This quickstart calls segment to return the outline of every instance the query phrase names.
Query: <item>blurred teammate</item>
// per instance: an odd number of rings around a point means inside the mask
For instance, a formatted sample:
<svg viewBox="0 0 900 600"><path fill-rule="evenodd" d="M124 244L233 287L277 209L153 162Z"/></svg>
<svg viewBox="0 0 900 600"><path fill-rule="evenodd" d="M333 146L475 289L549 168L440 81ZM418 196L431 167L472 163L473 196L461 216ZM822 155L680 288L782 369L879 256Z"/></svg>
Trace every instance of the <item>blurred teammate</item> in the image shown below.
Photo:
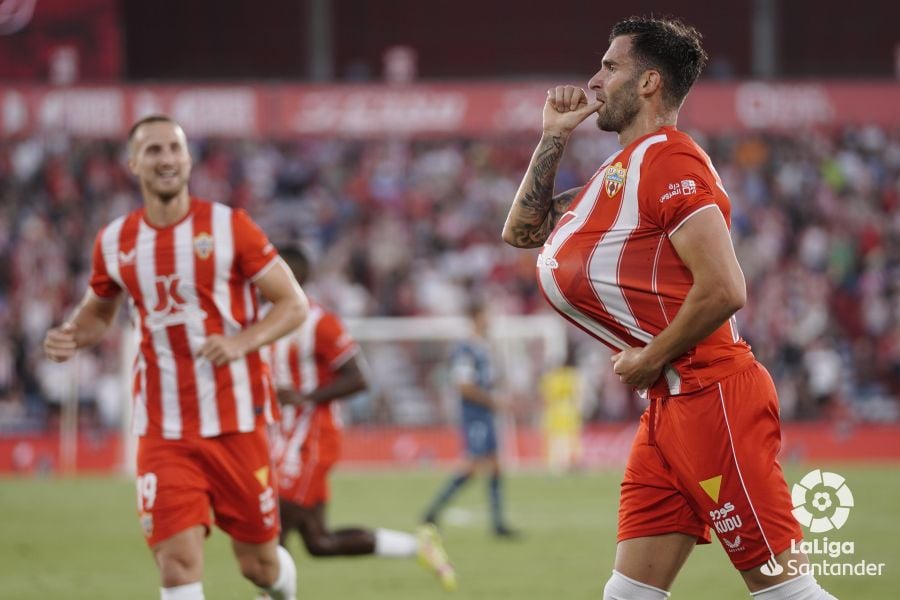
<svg viewBox="0 0 900 600"><path fill-rule="evenodd" d="M780 445L778 402L771 378L736 331L733 315L745 302L745 283L729 237L730 202L707 154L675 126L680 106L707 59L697 31L676 21L632 17L615 25L600 70L589 81L591 97L578 87L562 86L549 90L543 113L543 134L512 205L502 238L516 247L543 247L537 266L538 281L551 304L566 318L615 350L612 366L622 381L650 397L627 464L621 492L615 567L604 592L604 599L662 599L696 543L707 543L712 526L755 598L831 599L811 575L796 576L787 561L806 562L806 556L790 554L791 541L802 539L777 456ZM599 129L617 132L623 149L609 157L586 185L553 196L555 175L568 138L577 125L595 113Z"/></svg>
<svg viewBox="0 0 900 600"><path fill-rule="evenodd" d="M274 400L268 371L257 350L300 325L307 311L306 298L264 234L243 211L191 197L187 187L192 165L183 129L167 116L150 116L134 124L128 139L129 168L139 181L144 207L105 226L95 238L90 288L70 319L47 333L43 347L50 360L66 361L80 348L97 343L114 318L125 296L133 308L140 345L133 370L134 432L139 436L137 458L137 497L140 522L160 574L162 600L202 600L203 543L210 530L212 509L218 526L229 535L242 575L275 598L294 599L297 573L290 554L278 545L279 521L265 425L273 420ZM257 291L273 305L264 318L258 318Z"/></svg>
<svg viewBox="0 0 900 600"><path fill-rule="evenodd" d="M326 526L326 511L329 498L328 475L340 456L341 430L338 400L366 389L359 348L338 317L313 301L308 317L300 328L275 343L272 357L278 396L283 405L282 422L274 450L279 475L280 511L282 523L281 542L283 546L290 531L297 530L310 554L317 557L368 555L374 554L389 557L419 557L422 562L433 570L446 588L452 589L456 586L455 572L446 555L438 532L432 527L422 527L416 535L380 528L372 530L357 527L331 530ZM299 249L285 248L281 254L302 286L307 280L310 268L307 258Z"/></svg>
<svg viewBox="0 0 900 600"><path fill-rule="evenodd" d="M489 492L491 520L494 534L500 537L515 537L518 533L507 525L503 515L501 469L497 454L498 446L495 418L497 398L493 390L494 378L490 346L488 339L489 323L486 305L474 303L470 306L469 315L472 321L472 335L458 345L451 356L451 373L461 403L461 426L466 455L466 462L461 471L452 476L431 503L423 518L425 523L435 524L442 510L452 498L471 478L477 470L483 469L489 473Z"/></svg>

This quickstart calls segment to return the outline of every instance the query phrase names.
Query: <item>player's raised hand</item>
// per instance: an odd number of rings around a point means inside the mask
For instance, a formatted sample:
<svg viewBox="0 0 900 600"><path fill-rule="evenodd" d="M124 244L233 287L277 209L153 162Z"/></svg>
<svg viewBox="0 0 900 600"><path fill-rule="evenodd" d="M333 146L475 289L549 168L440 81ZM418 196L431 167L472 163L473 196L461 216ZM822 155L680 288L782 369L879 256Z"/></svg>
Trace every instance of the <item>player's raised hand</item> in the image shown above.
<svg viewBox="0 0 900 600"><path fill-rule="evenodd" d="M241 344L236 338L214 334L209 336L197 354L202 357L207 359L217 366L220 366L243 357L246 353Z"/></svg>
<svg viewBox="0 0 900 600"><path fill-rule="evenodd" d="M603 103L598 101L589 102L585 91L579 87L569 85L565 86L557 86L548 90L543 112L543 132L556 135L560 134L567 135L591 114L595 112Z"/></svg>
<svg viewBox="0 0 900 600"><path fill-rule="evenodd" d="M63 362L68 360L74 356L77 349L77 345L75 337L75 327L70 323L65 323L59 327L53 328L48 331L43 342L43 349L46 356L51 360L55 362Z"/></svg>

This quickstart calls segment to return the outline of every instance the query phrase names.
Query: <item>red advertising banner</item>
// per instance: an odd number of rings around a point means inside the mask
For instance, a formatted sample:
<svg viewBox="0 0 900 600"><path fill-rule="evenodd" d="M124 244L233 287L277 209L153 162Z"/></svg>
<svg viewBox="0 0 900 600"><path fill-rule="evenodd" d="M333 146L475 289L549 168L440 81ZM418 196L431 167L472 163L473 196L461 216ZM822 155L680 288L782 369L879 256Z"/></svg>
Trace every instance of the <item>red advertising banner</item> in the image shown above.
<svg viewBox="0 0 900 600"><path fill-rule="evenodd" d="M382 85L184 86L177 85L52 87L44 86L0 86L0 132L4 137L63 131L86 137L122 137L136 119L157 112L167 113L183 124L192 136L263 137L278 138L309 136L369 137L459 136L482 137L521 132L530 133L539 130L542 104L549 84L468 83L397 86ZM711 132L784 129L871 124L892 128L900 126L900 82L875 82L769 83L757 82L697 84L681 111L680 127ZM593 127L589 120L582 127Z"/></svg>
<svg viewBox="0 0 900 600"><path fill-rule="evenodd" d="M460 458L462 452L458 430L451 427L417 428L359 426L346 429L342 446L342 464L362 468L412 468L437 464L452 464ZM785 423L782 432L782 462L808 464L831 462L896 463L900 460L900 424L864 424L848 427L819 423ZM58 432L0 437L0 473L60 473L64 469ZM585 428L581 437L583 467L599 469L608 468L620 469L624 466L637 427L636 423L593 424ZM79 438L72 467L77 472L119 472L131 459L125 458L125 443L117 432L83 435ZM503 431L504 455L523 465L538 466L545 464L545 443L540 431L532 428Z"/></svg>

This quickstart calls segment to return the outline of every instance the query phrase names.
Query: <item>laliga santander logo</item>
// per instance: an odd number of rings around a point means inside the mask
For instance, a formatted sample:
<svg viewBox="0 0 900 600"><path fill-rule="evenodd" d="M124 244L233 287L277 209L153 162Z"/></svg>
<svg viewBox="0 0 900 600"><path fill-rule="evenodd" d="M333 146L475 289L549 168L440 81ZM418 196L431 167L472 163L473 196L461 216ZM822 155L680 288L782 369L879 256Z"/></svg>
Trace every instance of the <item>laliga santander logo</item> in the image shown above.
<svg viewBox="0 0 900 600"><path fill-rule="evenodd" d="M794 485L791 492L793 508L792 512L795 518L812 533L821 533L840 528L846 523L851 509L854 505L853 495L842 476L835 473L816 469L806 474L799 483Z"/></svg>

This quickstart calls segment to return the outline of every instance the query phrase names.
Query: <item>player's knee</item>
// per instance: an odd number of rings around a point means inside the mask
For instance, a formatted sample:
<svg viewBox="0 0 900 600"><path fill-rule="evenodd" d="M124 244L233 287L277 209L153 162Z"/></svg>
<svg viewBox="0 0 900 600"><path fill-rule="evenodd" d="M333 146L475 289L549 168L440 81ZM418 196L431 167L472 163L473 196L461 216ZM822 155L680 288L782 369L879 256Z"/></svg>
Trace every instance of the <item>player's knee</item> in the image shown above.
<svg viewBox="0 0 900 600"><path fill-rule="evenodd" d="M157 550L154 555L159 569L162 587L167 588L186 585L198 581L202 578L202 558L191 553L177 550Z"/></svg>
<svg viewBox="0 0 900 600"><path fill-rule="evenodd" d="M627 577L614 570L611 575L604 588L603 600L664 600L670 596L669 592L637 581Z"/></svg>
<svg viewBox="0 0 900 600"><path fill-rule="evenodd" d="M272 586L275 582L278 576L279 570L277 558L271 559L262 555L244 555L239 558L239 567L242 575L256 586L264 589Z"/></svg>

